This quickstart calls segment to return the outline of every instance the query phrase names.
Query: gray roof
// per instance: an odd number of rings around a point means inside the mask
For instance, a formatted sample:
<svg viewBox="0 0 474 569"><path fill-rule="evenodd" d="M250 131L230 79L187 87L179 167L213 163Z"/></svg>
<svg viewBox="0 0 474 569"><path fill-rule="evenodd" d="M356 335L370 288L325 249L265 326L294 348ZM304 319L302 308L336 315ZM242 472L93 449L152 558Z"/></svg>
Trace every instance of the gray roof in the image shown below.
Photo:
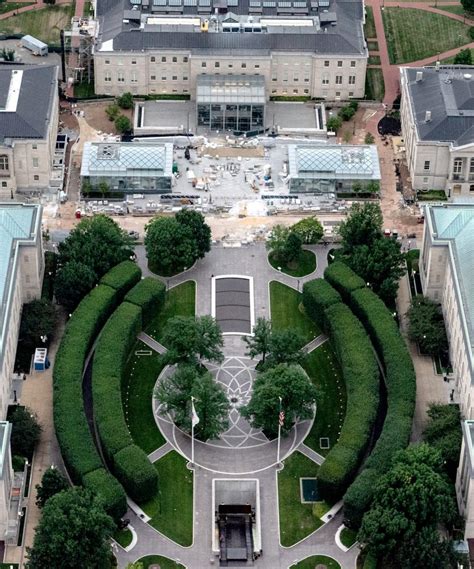
<svg viewBox="0 0 474 569"><path fill-rule="evenodd" d="M57 66L42 66L14 65L2 64L0 68L0 142L6 138L18 139L23 138L41 139L45 137L51 116L53 100L57 95L57 86L58 70ZM23 72L18 100L15 111L4 111L6 105L12 77L15 71Z"/></svg>
<svg viewBox="0 0 474 569"><path fill-rule="evenodd" d="M474 142L474 66L441 66L438 71L434 68L402 68L401 72L407 84L410 104L414 117L419 139L423 141L434 141L451 142L457 146L460 146ZM416 81L417 72L422 72L422 80ZM426 111L431 112L431 116L427 122Z"/></svg>
<svg viewBox="0 0 474 569"><path fill-rule="evenodd" d="M366 51L362 28L363 8L361 0L330 0L327 13L317 8L311 8L315 1L305 0L307 8L288 8L288 12L283 12L277 6L281 3L292 5L296 2L264 2L275 7L263 7L257 16L253 14L253 21L258 23L258 18L297 18L301 19L314 18L318 22L319 16L326 18L328 25L317 25L312 28L277 27L264 33L231 33L215 32L203 33L198 28L192 31L186 26L146 26L140 29L140 21L130 22L123 21L131 8L130 0L98 0L97 12L101 23L100 33L102 42L113 39L113 49L124 51L140 51L150 49L184 49L198 52L200 50L237 53L283 51L300 51L324 54L364 55ZM204 19L210 17L212 7L206 14L197 6L183 6L174 16L199 16ZM238 5L228 8L237 16L252 14L251 0L238 0ZM166 12L155 13L153 7L141 11L142 20L146 15L167 16ZM219 19L224 19L226 15L219 15ZM303 10L299 15L297 10Z"/></svg>

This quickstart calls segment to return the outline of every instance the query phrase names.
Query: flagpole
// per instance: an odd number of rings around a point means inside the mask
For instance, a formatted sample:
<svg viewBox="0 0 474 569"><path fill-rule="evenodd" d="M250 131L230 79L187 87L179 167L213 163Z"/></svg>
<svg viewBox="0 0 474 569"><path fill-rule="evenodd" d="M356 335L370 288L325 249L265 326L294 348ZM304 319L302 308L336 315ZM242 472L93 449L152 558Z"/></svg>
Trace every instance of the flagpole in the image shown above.
<svg viewBox="0 0 474 569"><path fill-rule="evenodd" d="M194 465L194 424L195 422L194 417L193 415L192 419L191 444L191 464ZM192 408L194 411L194 397L191 397L192 404Z"/></svg>
<svg viewBox="0 0 474 569"><path fill-rule="evenodd" d="M282 399L280 396L279 399L280 407L279 405L278 425L278 432L277 453L277 463L279 466L280 462L280 451L281 431L281 422L280 417L281 409Z"/></svg>

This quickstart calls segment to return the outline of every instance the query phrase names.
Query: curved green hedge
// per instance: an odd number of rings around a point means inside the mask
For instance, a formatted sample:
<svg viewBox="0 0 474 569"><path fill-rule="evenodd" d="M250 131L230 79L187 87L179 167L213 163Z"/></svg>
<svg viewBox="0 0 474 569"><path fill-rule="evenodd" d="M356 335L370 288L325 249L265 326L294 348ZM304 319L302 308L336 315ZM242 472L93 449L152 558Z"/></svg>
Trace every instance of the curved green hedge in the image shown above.
<svg viewBox="0 0 474 569"><path fill-rule="evenodd" d="M87 488L98 495L105 509L114 519L118 520L123 516L127 509L126 495L123 488L113 475L108 472L105 468L102 467L85 475L82 482L84 487Z"/></svg>
<svg viewBox="0 0 474 569"><path fill-rule="evenodd" d="M165 284L155 278L147 277L133 287L125 296L125 300L142 308L143 328L154 317L164 304L166 289Z"/></svg>
<svg viewBox="0 0 474 569"><path fill-rule="evenodd" d="M151 494L145 494L143 480L153 480L156 489L157 473L142 449L134 446L124 417L121 393L121 387L126 361L131 350L142 327L142 309L134 304L123 302L109 319L104 327L96 346L92 371L92 386L94 418L104 454L111 469L133 499L138 502L149 499ZM126 465L122 449L134 447L133 457L136 465ZM140 468L136 463L138 459Z"/></svg>
<svg viewBox="0 0 474 569"><path fill-rule="evenodd" d="M71 478L77 484L86 484L86 476L95 471L95 484L89 483L108 505L107 509L113 516L119 511L121 516L126 511L124 491L106 472L96 448L88 425L83 406L82 379L86 358L98 333L122 297L131 285L129 275L136 272L136 266L132 266L124 276L121 288L117 279L117 289L102 284L96 287L82 300L67 323L62 340L55 358L53 374L53 409L55 429L62 455Z"/></svg>
<svg viewBox="0 0 474 569"><path fill-rule="evenodd" d="M114 471L117 477L121 482L127 493L132 499L138 503L142 503L148 500L155 495L158 482L158 476L156 470L149 460L145 452L136 445L132 444L119 451L114 457Z"/></svg>
<svg viewBox="0 0 474 569"><path fill-rule="evenodd" d="M129 289L139 282L142 274L140 269L133 261L123 261L107 272L100 280L100 284L104 284L118 291L121 301Z"/></svg>
<svg viewBox="0 0 474 569"><path fill-rule="evenodd" d="M365 288L351 293L350 306L365 326L384 366L387 392L387 413L381 434L370 456L366 462L364 470L348 490L344 498L344 510L348 523L354 526L360 525L363 514L369 507L373 497L374 486L380 476L387 471L396 452L405 448L409 443L415 406L416 392L416 376L410 355L394 318L381 299L370 289Z"/></svg>
<svg viewBox="0 0 474 569"><path fill-rule="evenodd" d="M350 296L353 291L366 287L365 281L361 278L344 263L340 261L335 261L326 268L324 274L325 279L339 292L346 303L350 304Z"/></svg>
<svg viewBox="0 0 474 569"><path fill-rule="evenodd" d="M342 302L340 294L326 281L322 279L315 279L304 284L303 289L303 294L302 299L306 314L314 320L319 326L325 330L327 329L327 322L325 316L325 311L329 306Z"/></svg>
<svg viewBox="0 0 474 569"><path fill-rule="evenodd" d="M318 483L323 495L328 498L335 499L341 497L354 476L369 443L378 408L379 398L379 371L370 340L362 325L349 308L341 302L330 306L325 310L326 330L331 339L332 345L339 360L346 385L347 395L346 415L338 442L328 454L318 473Z"/></svg>

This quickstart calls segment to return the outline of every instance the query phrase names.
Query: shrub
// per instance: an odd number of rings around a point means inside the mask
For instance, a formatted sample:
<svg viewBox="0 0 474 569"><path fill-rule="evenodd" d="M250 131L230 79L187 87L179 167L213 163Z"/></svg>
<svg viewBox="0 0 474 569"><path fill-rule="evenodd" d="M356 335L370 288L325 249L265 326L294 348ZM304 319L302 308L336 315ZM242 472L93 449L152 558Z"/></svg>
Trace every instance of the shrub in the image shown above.
<svg viewBox="0 0 474 569"><path fill-rule="evenodd" d="M378 408L379 396L379 372L370 341L363 327L347 306L340 304L333 304L326 309L325 316L328 327L328 332L340 364L346 385L347 395L346 415L338 442L328 454L318 473L318 480L323 496L332 499L339 498L352 480L369 443Z"/></svg>
<svg viewBox="0 0 474 569"><path fill-rule="evenodd" d="M108 286L116 290L120 290L123 293L118 300L122 300L124 294L132 287L140 281L141 277L141 270L133 261L123 261L115 266L110 270L100 279L100 283Z"/></svg>
<svg viewBox="0 0 474 569"><path fill-rule="evenodd" d="M364 139L364 143L369 145L370 144L374 144L375 140L374 136L369 132L367 132Z"/></svg>
<svg viewBox="0 0 474 569"><path fill-rule="evenodd" d="M349 105L347 105L340 110L338 114L343 120L344 121L349 121L354 115L356 111L356 110Z"/></svg>
<svg viewBox="0 0 474 569"><path fill-rule="evenodd" d="M124 92L121 96L117 98L117 103L120 108L125 109L131 109L133 106L133 97L132 93L128 92Z"/></svg>
<svg viewBox="0 0 474 569"><path fill-rule="evenodd" d="M141 307L125 302L117 308L104 327L97 344L94 357L92 373L92 386L94 418L104 452L112 467L113 455L133 442L128 429L123 412L121 392L121 383L125 365L129 353L135 341L137 333L141 330Z"/></svg>
<svg viewBox="0 0 474 569"><path fill-rule="evenodd" d="M360 524L363 514L371 503L375 484L381 475L387 471L391 464L394 454L408 445L411 432L416 393L416 378L411 358L394 318L381 299L369 288L353 291L350 303L354 312L361 320L368 332L385 369L385 379L387 391L387 412L382 432L372 452L365 465L365 469L348 490L345 497L345 515L349 524L356 527Z"/></svg>
<svg viewBox="0 0 474 569"><path fill-rule="evenodd" d="M142 311L143 327L158 313L164 302L166 290L165 285L160 281L150 277L146 277L129 291L125 297L125 301L141 307Z"/></svg>
<svg viewBox="0 0 474 569"><path fill-rule="evenodd" d="M327 130L330 131L337 132L342 125L342 119L338 116L332 116L327 120L326 127L327 125Z"/></svg>
<svg viewBox="0 0 474 569"><path fill-rule="evenodd" d="M107 116L112 123L118 116L120 111L118 104L112 104L107 107L105 111Z"/></svg>
<svg viewBox="0 0 474 569"><path fill-rule="evenodd" d="M353 291L366 287L364 280L357 275L345 264L339 261L335 261L327 267L324 273L325 279L339 292L346 303L350 303L350 296Z"/></svg>
<svg viewBox="0 0 474 569"><path fill-rule="evenodd" d="M115 118L114 124L117 131L122 134L125 133L131 132L132 128L132 124L130 120L127 116L121 114Z"/></svg>
<svg viewBox="0 0 474 569"><path fill-rule="evenodd" d="M126 491L135 502L142 503L150 499L156 492L158 481L157 471L151 463L144 451L135 445L130 445L117 453L114 457L114 472L123 485Z"/></svg>
<svg viewBox="0 0 474 569"><path fill-rule="evenodd" d="M325 310L330 306L342 302L341 296L328 282L322 279L315 279L304 284L303 289L303 303L306 313L321 327L325 330L329 329L325 317Z"/></svg>
<svg viewBox="0 0 474 569"><path fill-rule="evenodd" d="M108 472L104 468L100 468L85 475L83 482L84 487L95 493L99 498L105 510L114 520L118 521L127 511L127 504L125 491L118 481Z"/></svg>

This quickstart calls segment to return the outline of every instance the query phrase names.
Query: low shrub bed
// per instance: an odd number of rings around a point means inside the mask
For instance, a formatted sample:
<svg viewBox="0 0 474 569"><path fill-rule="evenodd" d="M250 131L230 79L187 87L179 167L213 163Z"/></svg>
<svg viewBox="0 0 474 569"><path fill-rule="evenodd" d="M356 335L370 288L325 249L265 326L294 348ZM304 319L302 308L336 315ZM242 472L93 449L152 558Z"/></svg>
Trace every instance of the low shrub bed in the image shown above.
<svg viewBox="0 0 474 569"><path fill-rule="evenodd" d="M120 301L128 290L140 281L141 277L141 270L133 261L123 261L115 266L102 277L99 284L104 284L120 292Z"/></svg>
<svg viewBox="0 0 474 569"><path fill-rule="evenodd" d="M155 278L147 277L137 284L129 291L125 297L125 301L138 306L142 308L143 329L153 319L162 307L164 305L166 290L165 284Z"/></svg>
<svg viewBox="0 0 474 569"><path fill-rule="evenodd" d="M156 492L158 480L157 472L142 449L137 446L132 444L119 451L114 457L114 472L131 498L138 503L142 503L148 500Z"/></svg>
<svg viewBox="0 0 474 569"><path fill-rule="evenodd" d="M346 303L350 304L350 296L353 291L363 288L365 288L366 284L363 279L357 275L344 263L340 261L335 261L325 269L324 276L327 281L339 292Z"/></svg>

